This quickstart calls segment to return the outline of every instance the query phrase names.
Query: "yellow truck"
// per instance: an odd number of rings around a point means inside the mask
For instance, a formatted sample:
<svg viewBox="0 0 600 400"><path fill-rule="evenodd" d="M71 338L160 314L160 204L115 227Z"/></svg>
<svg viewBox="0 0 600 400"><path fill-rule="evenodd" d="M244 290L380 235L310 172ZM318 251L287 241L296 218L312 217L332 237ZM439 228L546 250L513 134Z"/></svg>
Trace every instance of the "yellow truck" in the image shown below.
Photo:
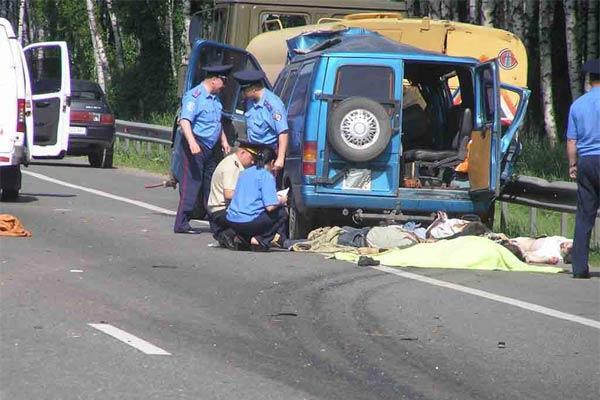
<svg viewBox="0 0 600 400"><path fill-rule="evenodd" d="M444 20L432 20L426 17L421 19L405 18L402 13L384 12L382 13L364 13L348 15L342 18L323 18L317 24L295 27L262 33L250 41L246 49L254 55L273 84L287 61L288 50L286 40L303 33L319 31L338 30L349 28L362 28L377 32L390 39L424 49L454 56L469 56L482 61L495 58L499 60L501 82L520 87L527 87L527 55L523 43L516 35L504 30ZM511 123L518 104L518 96L508 91L502 91L502 121L506 125ZM460 92L455 84L455 100L460 103Z"/></svg>

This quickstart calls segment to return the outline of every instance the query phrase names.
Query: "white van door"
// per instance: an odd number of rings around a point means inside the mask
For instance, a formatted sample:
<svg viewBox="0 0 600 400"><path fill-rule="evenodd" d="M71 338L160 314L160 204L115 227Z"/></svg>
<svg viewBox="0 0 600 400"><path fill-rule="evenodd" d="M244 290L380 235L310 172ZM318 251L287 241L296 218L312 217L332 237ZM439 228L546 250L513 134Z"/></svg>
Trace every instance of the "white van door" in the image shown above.
<svg viewBox="0 0 600 400"><path fill-rule="evenodd" d="M32 93L34 126L33 133L33 146L31 146L31 155L35 158L61 158L65 156L68 146L70 107L70 73L68 49L66 42L47 42L31 44L23 49L29 71Z"/></svg>

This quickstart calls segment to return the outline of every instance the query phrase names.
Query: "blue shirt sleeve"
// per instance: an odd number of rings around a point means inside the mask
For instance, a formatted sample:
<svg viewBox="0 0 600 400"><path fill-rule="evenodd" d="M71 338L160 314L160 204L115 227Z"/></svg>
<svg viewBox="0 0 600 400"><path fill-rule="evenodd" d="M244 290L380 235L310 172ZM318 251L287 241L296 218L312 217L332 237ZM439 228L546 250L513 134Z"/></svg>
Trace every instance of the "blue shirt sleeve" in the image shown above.
<svg viewBox="0 0 600 400"><path fill-rule="evenodd" d="M285 131L289 129L288 125L287 116L287 112L284 107L277 107L272 116L275 124L275 129L278 135Z"/></svg>
<svg viewBox="0 0 600 400"><path fill-rule="evenodd" d="M262 201L265 208L272 205L278 205L279 201L277 195L276 187L275 178L271 173L264 169L263 168L261 175L261 189Z"/></svg>
<svg viewBox="0 0 600 400"><path fill-rule="evenodd" d="M567 139L572 140L577 140L578 135L577 134L577 127L576 125L574 105L572 105L569 112L567 131Z"/></svg>
<svg viewBox="0 0 600 400"><path fill-rule="evenodd" d="M182 107L180 117L180 119L185 119L193 123L195 119L196 114L196 99L189 91L183 98L182 103Z"/></svg>

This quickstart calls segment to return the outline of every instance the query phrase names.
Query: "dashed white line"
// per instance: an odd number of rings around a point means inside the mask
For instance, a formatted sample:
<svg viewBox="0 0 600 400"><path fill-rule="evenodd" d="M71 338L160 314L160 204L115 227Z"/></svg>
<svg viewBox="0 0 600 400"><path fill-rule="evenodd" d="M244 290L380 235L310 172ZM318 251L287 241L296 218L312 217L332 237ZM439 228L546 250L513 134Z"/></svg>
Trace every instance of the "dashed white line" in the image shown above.
<svg viewBox="0 0 600 400"><path fill-rule="evenodd" d="M545 315L598 329L600 329L600 321L595 320L563 312L536 304L523 301L481 290L472 288L449 282L436 279L421 275L399 270L395 268L380 266L373 266L374 269L432 285L449 289L469 294L490 300L510 305Z"/></svg>
<svg viewBox="0 0 600 400"><path fill-rule="evenodd" d="M541 314L595 328L600 330L600 321L595 320L563 312L557 310L531 303L460 285L392 268L383 266L377 266L372 268L384 272L436 286L458 291L494 301L510 305ZM24 174L43 180L67 187L84 191L104 197L134 205L157 212L168 215L176 215L175 211L169 210L147 203L131 199L105 192L95 189L73 184L30 171L23 171ZM95 327L100 324L89 324Z"/></svg>
<svg viewBox="0 0 600 400"><path fill-rule="evenodd" d="M146 341L120 329L115 327L112 325L104 323L89 323L88 325L121 341L135 348L148 355L171 355L170 353Z"/></svg>

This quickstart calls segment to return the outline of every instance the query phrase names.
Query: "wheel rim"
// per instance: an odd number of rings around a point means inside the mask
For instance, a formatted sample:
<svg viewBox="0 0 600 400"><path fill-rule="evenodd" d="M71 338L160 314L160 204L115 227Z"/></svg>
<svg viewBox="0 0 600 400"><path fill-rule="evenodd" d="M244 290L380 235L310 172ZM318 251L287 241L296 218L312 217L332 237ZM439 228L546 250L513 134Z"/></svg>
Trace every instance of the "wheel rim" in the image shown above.
<svg viewBox="0 0 600 400"><path fill-rule="evenodd" d="M341 120L340 127L341 136L345 144L353 149L362 150L366 149L374 144L379 138L381 129L378 121L375 115L370 111L363 109L356 109L347 113Z"/></svg>

